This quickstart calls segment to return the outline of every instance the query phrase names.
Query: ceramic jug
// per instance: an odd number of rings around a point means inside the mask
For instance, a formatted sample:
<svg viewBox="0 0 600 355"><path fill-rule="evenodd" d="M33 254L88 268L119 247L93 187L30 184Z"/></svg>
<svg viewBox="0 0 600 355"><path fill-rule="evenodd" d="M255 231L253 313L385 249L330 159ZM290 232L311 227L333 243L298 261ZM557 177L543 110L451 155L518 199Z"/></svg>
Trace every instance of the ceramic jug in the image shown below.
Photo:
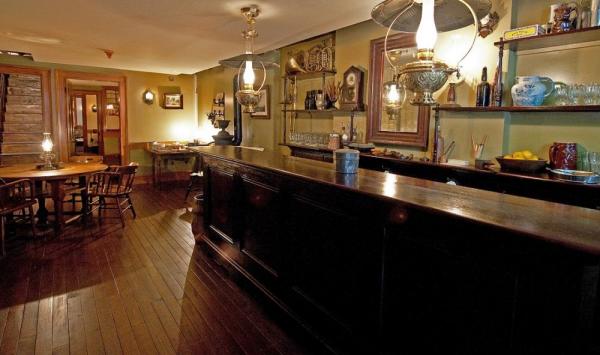
<svg viewBox="0 0 600 355"><path fill-rule="evenodd" d="M549 153L550 167L553 169L558 169L577 170L577 144L575 143L556 142L549 148Z"/></svg>
<svg viewBox="0 0 600 355"><path fill-rule="evenodd" d="M512 87L511 92L513 100L513 104L516 106L539 106L543 104L544 99L552 93L554 88L554 83L550 78L535 76L521 76L516 78L516 84Z"/></svg>

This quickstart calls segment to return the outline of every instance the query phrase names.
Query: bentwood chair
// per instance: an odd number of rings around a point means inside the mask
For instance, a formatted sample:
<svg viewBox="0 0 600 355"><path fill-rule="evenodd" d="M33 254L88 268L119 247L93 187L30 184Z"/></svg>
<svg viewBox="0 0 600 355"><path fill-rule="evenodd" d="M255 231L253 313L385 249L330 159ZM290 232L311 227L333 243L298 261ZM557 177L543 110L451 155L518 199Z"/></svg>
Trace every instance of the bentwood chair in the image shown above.
<svg viewBox="0 0 600 355"><path fill-rule="evenodd" d="M1 181L0 190L0 228L1 250L1 257L5 256L5 248L6 220L9 219L16 222L20 221L31 224L32 235L35 239L36 234L35 225L35 218L33 208L36 202L34 192L33 183L28 179L22 179L8 183Z"/></svg>
<svg viewBox="0 0 600 355"><path fill-rule="evenodd" d="M88 185L88 192L90 199L90 214L98 209L99 222L102 224L103 212L107 210L118 210L122 226L125 227L123 215L127 210L131 210L134 219L136 214L130 194L131 194L134 180L138 165L136 162L125 166L116 166L110 167L108 171L93 174L90 179Z"/></svg>
<svg viewBox="0 0 600 355"><path fill-rule="evenodd" d="M77 202L81 202L81 196L82 192L86 187L80 185L79 177L68 180L65 184L65 196L69 197L66 203L70 202L72 206L72 210L74 211ZM91 155L87 156L79 155L69 157L69 162L74 163L103 163L103 157L98 155Z"/></svg>

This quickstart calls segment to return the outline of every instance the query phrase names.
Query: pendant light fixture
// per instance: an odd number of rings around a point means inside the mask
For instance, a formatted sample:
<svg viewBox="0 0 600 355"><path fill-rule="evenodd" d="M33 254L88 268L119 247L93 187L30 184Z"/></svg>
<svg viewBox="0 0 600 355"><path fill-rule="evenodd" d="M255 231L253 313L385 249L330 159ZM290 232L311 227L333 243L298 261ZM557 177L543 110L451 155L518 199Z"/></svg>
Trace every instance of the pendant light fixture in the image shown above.
<svg viewBox="0 0 600 355"><path fill-rule="evenodd" d="M241 9L241 13L245 17L247 24L247 29L242 32L246 44L245 53L245 57L240 66L238 72L238 85L239 89L236 93L236 97L246 113L254 113L256 105L259 103L261 96L260 90L262 89L266 80L266 69L263 61L257 61L254 55L254 40L258 34L255 28L256 19L260 13L259 9L255 4ZM262 81L256 90L256 80L259 76L256 71L262 71Z"/></svg>
<svg viewBox="0 0 600 355"><path fill-rule="evenodd" d="M397 72L397 85L413 92L413 96L409 102L414 105L435 105L434 93L443 87L447 80L449 75L459 70L459 65L470 52L477 37L479 19L485 16L491 8L491 0L387 0L375 6L372 12L373 19L378 23L389 27L385 39L384 49L387 60ZM474 36L468 51L457 64L456 68L451 68L445 63L434 59L434 50L437 39L438 28L445 32L467 26L471 22L475 24ZM390 59L387 49L387 41L392 30L403 32L416 32L417 52L417 60L400 66ZM417 26L416 19L420 19ZM392 98L396 95L392 93Z"/></svg>

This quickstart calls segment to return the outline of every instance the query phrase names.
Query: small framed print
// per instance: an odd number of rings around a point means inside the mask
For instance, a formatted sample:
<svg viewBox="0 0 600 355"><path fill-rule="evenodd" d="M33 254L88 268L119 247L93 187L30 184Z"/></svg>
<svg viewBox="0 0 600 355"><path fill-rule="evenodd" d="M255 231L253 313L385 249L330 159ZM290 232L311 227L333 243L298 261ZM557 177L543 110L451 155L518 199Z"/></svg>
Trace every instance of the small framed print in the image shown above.
<svg viewBox="0 0 600 355"><path fill-rule="evenodd" d="M258 104L255 108L255 112L251 114L251 118L264 119L270 119L270 109L269 105L270 101L270 93L269 86L265 85L260 91L261 95L260 100Z"/></svg>
<svg viewBox="0 0 600 355"><path fill-rule="evenodd" d="M183 109L183 94L164 94L164 108L167 109Z"/></svg>

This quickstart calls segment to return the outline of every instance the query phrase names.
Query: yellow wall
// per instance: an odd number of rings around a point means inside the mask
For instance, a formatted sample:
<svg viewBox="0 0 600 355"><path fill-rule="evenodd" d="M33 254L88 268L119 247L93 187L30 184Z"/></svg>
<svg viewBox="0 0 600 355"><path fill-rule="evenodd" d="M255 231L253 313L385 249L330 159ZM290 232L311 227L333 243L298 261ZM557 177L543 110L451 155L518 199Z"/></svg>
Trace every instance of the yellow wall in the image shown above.
<svg viewBox="0 0 600 355"><path fill-rule="evenodd" d="M173 76L174 81L169 80L169 75L163 74L102 68L43 63L7 56L0 56L0 64L7 64L51 69L52 107L53 127L56 127L58 112L55 89L55 70L62 70L117 75L122 75L126 76L127 97L128 141L135 146L130 151L130 161L135 161L141 164L140 175L149 175L151 163L150 155L137 147L136 143L159 140L189 140L194 138L197 131L197 118L195 110L194 75L183 75ZM166 110L159 106L158 93L167 88L175 89L177 86L184 97L184 110ZM142 94L147 88L158 95L153 105L147 105L142 100ZM189 166L179 166L173 166L176 170L189 169Z"/></svg>

